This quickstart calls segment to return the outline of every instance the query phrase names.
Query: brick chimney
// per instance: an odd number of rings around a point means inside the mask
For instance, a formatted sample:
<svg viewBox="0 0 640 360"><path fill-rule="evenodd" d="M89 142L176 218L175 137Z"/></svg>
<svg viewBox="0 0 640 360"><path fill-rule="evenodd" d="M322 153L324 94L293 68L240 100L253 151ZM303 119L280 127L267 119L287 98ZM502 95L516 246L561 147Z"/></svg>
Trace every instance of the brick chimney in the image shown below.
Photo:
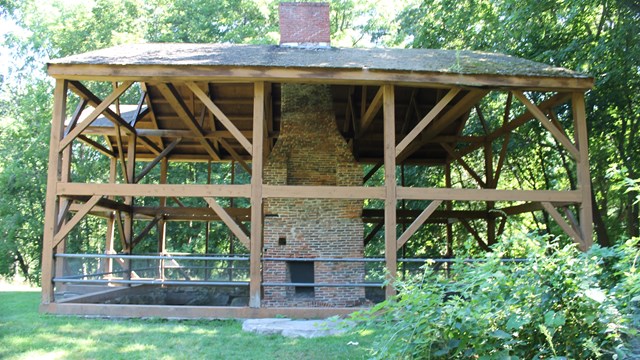
<svg viewBox="0 0 640 360"><path fill-rule="evenodd" d="M287 46L316 47L330 47L330 7L328 3L322 3L306 2L302 3L294 2L284 2L279 4L280 28L280 46Z"/></svg>

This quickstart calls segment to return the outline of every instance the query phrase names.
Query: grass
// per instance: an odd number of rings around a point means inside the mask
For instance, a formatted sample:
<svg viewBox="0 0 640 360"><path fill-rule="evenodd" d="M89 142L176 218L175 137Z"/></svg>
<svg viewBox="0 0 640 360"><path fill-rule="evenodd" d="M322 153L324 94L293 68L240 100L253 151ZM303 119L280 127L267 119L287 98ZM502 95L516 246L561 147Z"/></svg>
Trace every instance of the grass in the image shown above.
<svg viewBox="0 0 640 360"><path fill-rule="evenodd" d="M338 336L312 339L288 338L277 335L258 335L242 331L240 322L232 320L218 321L202 320L122 319L121 320L48 315L38 313L39 292L31 291L0 291L0 359L203 359L367 359L374 336L370 333L357 332Z"/></svg>

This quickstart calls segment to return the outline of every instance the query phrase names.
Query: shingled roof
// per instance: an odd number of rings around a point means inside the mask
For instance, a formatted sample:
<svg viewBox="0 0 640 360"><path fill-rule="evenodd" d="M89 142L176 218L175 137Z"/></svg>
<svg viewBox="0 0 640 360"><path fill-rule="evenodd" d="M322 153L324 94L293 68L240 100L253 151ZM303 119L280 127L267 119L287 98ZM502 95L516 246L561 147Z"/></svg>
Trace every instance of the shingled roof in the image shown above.
<svg viewBox="0 0 640 360"><path fill-rule="evenodd" d="M52 76L51 66L95 65L100 66L163 66L178 67L195 66L200 67L270 69L294 69L337 70L382 73L437 74L456 75L506 76L567 79L591 82L591 78L587 75L566 69L501 54L472 51L421 49L351 48L317 48L289 47L270 45L194 44L182 43L147 43L123 45L53 60L49 63Z"/></svg>

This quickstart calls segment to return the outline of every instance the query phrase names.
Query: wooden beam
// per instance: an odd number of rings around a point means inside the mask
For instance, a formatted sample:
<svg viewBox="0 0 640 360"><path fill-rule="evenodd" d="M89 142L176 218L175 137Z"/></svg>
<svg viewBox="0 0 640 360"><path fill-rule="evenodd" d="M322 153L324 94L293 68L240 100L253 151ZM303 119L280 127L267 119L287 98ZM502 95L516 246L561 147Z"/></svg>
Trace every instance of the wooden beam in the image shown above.
<svg viewBox="0 0 640 360"><path fill-rule="evenodd" d="M412 187L398 187L397 194L399 199L416 200L441 200L464 201L542 201L555 202L578 203L582 201L581 192L574 190L561 191L547 190L507 190L485 189L438 188Z"/></svg>
<svg viewBox="0 0 640 360"><path fill-rule="evenodd" d="M140 86L143 91L147 93L146 99L147 107L148 111L149 109L150 120L152 124L155 129L159 129L158 121L157 120L151 99L151 98L148 94L149 91L146 82L139 82ZM164 145L163 141L161 137L157 137L153 139L159 148L159 149L163 149ZM143 129L137 129L139 137L147 136L138 132Z"/></svg>
<svg viewBox="0 0 640 360"><path fill-rule="evenodd" d="M378 91L362 116L359 129L357 136L359 139L365 133L372 123L374 118L381 108L383 103L383 88L381 87Z"/></svg>
<svg viewBox="0 0 640 360"><path fill-rule="evenodd" d="M573 145L564 132L559 129L547 117L541 109L530 101L526 97L521 91L512 91L513 95L523 103L534 117L539 120L542 125L555 137L572 156L575 159L579 159L579 153L576 147Z"/></svg>
<svg viewBox="0 0 640 360"><path fill-rule="evenodd" d="M77 106L75 111L70 120L68 125L67 126L64 131L64 136L66 136L70 131L74 129L77 124L82 113L88 103L88 100L81 98L81 99Z"/></svg>
<svg viewBox="0 0 640 360"><path fill-rule="evenodd" d="M397 275L397 255L396 222L397 200L396 191L397 187L396 180L396 159L395 130L395 90L393 85L383 85L384 97L384 158L385 180L385 264L388 275L388 282L385 288L385 296L388 300L396 294L393 282Z"/></svg>
<svg viewBox="0 0 640 360"><path fill-rule="evenodd" d="M116 157L116 154L99 143L88 137L84 135L80 134L77 138L87 144L91 146L98 151L110 157Z"/></svg>
<svg viewBox="0 0 640 360"><path fill-rule="evenodd" d="M460 88L452 88L425 116L400 142L396 147L395 152L398 155L403 154L402 153L410 143L416 139L422 132L444 109L455 97L460 91Z"/></svg>
<svg viewBox="0 0 640 360"><path fill-rule="evenodd" d="M215 160L220 161L220 156L204 136L204 131L199 125L182 99L179 93L172 84L158 83L156 86L185 125L194 133L209 155Z"/></svg>
<svg viewBox="0 0 640 360"><path fill-rule="evenodd" d="M471 225L467 219L460 219L460 223L465 227L474 238L482 249L488 252L492 252L492 250L482 239L479 234Z"/></svg>
<svg viewBox="0 0 640 360"><path fill-rule="evenodd" d="M264 153L263 149L265 133L262 131L265 120L265 82L255 82L254 87L253 120L253 139L251 190L251 229L250 252L250 263L249 306L252 308L261 308L261 303L262 274L261 263L263 240L263 171Z"/></svg>
<svg viewBox="0 0 640 360"><path fill-rule="evenodd" d="M137 174L134 180L134 183L137 183L155 167L159 162L167 157L171 152L182 140L182 138L177 138L162 151L159 155L146 165L144 169Z"/></svg>
<svg viewBox="0 0 640 360"><path fill-rule="evenodd" d="M48 304L54 302L54 289L52 280L55 269L53 253L54 249L54 237L58 230L59 197L56 194L56 185L60 179L62 166L62 160L59 147L59 143L64 133L64 124L66 116L67 92L67 81L59 78L55 83L51 130L50 137L49 162L47 177L47 190L45 202L45 209L43 239L42 262L42 276L41 287L42 285L41 300L42 304Z"/></svg>
<svg viewBox="0 0 640 360"><path fill-rule="evenodd" d="M579 245L580 249L584 251L584 243L581 237L565 220L561 215L550 202L541 202L541 204L547 212L565 232L568 235Z"/></svg>
<svg viewBox="0 0 640 360"><path fill-rule="evenodd" d="M466 161L460 157L457 157L455 151L447 144L441 144L441 145L453 159L457 161L467 172L481 187L485 188L487 185L485 181L483 181L481 177L470 167Z"/></svg>
<svg viewBox="0 0 640 360"><path fill-rule="evenodd" d="M577 163L577 186L582 195L580 207L580 223L583 242L581 249L584 251L588 250L593 244L593 219L591 189L591 180L589 170L588 141L586 116L584 94L576 92L572 94L572 112L573 110L575 141L579 150L579 155Z"/></svg>
<svg viewBox="0 0 640 360"><path fill-rule="evenodd" d="M397 248L401 248L409 239L420 227L433 213L437 208L443 201L441 200L434 200L428 205L414 221L398 239L397 242Z"/></svg>
<svg viewBox="0 0 640 360"><path fill-rule="evenodd" d="M376 235L382 228L384 226L384 222L382 221L378 223L364 239L364 246L366 246Z"/></svg>
<svg viewBox="0 0 640 360"><path fill-rule="evenodd" d="M107 96L103 101L99 103L89 115L78 125L65 136L60 143L59 147L59 151L63 150L67 146L94 121L117 99L134 83L131 81L127 81L122 83L119 87L115 88L112 93Z"/></svg>
<svg viewBox="0 0 640 360"><path fill-rule="evenodd" d="M162 218L161 216L156 216L150 221L140 233L136 235L134 239L133 238L131 247L133 248L139 244L142 240L151 230Z"/></svg>
<svg viewBox="0 0 640 360"><path fill-rule="evenodd" d="M238 129L228 118L215 104L196 83L192 82L186 82L185 84L216 117L225 127L229 131L233 134L235 139L245 148L249 155L252 155L252 145L242 133Z"/></svg>
<svg viewBox="0 0 640 360"><path fill-rule="evenodd" d="M250 176L252 171L251 168L233 148L232 146L227 143L227 141L222 138L219 138L218 141L223 148L229 152L229 153L234 160L238 162L245 171L246 171Z"/></svg>
<svg viewBox="0 0 640 360"><path fill-rule="evenodd" d="M57 183L57 194L60 196L83 195L126 196L170 197L241 197L250 198L250 185L201 185L165 184L99 184L77 183ZM55 189L52 193L56 193Z"/></svg>
<svg viewBox="0 0 640 360"><path fill-rule="evenodd" d="M375 164L368 173L364 176L363 181L363 185L366 184L369 179L383 166L384 162L380 162L376 164Z"/></svg>
<svg viewBox="0 0 640 360"><path fill-rule="evenodd" d="M250 248L250 239L244 232L231 216L227 213L223 207L219 205L215 199L216 198L206 197L203 199L208 203L210 208L212 209L229 228L233 233L241 242L246 248Z"/></svg>
<svg viewBox="0 0 640 360"><path fill-rule="evenodd" d="M69 221L63 225L60 229L55 235L53 241L53 246L57 246L57 244L65 238L68 234L84 217L97 203L103 196L98 195L94 195L81 209L79 209L75 216Z"/></svg>

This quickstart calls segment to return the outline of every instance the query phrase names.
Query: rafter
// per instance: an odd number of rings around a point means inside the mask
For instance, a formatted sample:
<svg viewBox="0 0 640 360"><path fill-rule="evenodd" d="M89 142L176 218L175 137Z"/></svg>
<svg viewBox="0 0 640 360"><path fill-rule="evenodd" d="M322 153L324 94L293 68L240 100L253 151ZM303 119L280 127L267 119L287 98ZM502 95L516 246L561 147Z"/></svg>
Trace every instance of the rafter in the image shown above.
<svg viewBox="0 0 640 360"><path fill-rule="evenodd" d="M178 116L189 129L194 133L207 152L214 160L219 161L221 158L209 142L204 136L204 131L198 124L186 105L182 100L180 95L172 84L158 83L157 87L165 98L167 100Z"/></svg>
<svg viewBox="0 0 640 360"><path fill-rule="evenodd" d="M383 87L380 88L369 105L364 112L360 120L360 124L357 137L360 138L368 129L372 123L375 117L381 108L383 104Z"/></svg>

